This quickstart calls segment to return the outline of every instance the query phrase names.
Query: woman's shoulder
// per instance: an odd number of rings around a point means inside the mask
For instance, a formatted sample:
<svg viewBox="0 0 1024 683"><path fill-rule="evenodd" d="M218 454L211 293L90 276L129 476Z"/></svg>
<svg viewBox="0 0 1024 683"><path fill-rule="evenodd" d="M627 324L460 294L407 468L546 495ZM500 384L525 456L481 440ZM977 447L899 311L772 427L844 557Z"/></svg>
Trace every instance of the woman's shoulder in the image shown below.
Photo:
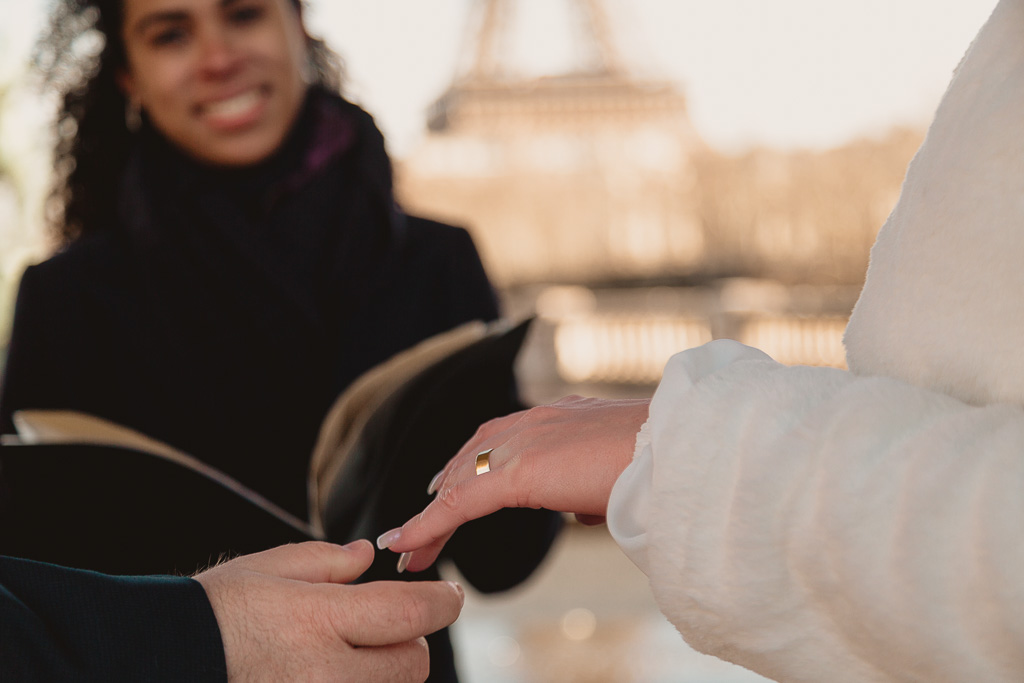
<svg viewBox="0 0 1024 683"><path fill-rule="evenodd" d="M480 255L468 230L436 220L423 217L406 215L404 221L404 234L402 240L405 245L405 251L423 267L444 269L453 277L460 276L486 280Z"/></svg>
<svg viewBox="0 0 1024 683"><path fill-rule="evenodd" d="M404 218L406 238L411 245L418 250L425 249L431 251L469 253L476 254L476 249L469 233L466 229L430 218L415 215L405 214Z"/></svg>
<svg viewBox="0 0 1024 683"><path fill-rule="evenodd" d="M446 301L455 324L476 318L488 320L498 317L498 307L495 293L469 231L437 220L416 216L407 216L405 222L405 240L408 265L405 275L409 282L415 282L420 291L428 291L437 301Z"/></svg>
<svg viewBox="0 0 1024 683"><path fill-rule="evenodd" d="M122 272L127 261L125 250L116 238L109 234L100 234L80 238L63 247L41 262L28 267L22 278L22 287L31 286L34 291L45 290L54 290L66 295L115 278Z"/></svg>
<svg viewBox="0 0 1024 683"><path fill-rule="evenodd" d="M81 271L85 271L99 268L104 269L124 259L124 249L119 240L111 233L102 233L81 237L59 248L43 261L30 267L33 271L55 277Z"/></svg>

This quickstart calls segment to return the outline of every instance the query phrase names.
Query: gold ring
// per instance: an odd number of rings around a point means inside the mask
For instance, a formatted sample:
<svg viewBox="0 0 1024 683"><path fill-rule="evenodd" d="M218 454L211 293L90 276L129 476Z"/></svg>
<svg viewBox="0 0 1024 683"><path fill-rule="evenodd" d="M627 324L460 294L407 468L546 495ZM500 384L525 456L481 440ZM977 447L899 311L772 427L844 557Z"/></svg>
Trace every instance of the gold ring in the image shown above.
<svg viewBox="0 0 1024 683"><path fill-rule="evenodd" d="M476 475L480 475L489 471L490 472L489 457L493 450L494 449L487 449L477 454L476 459Z"/></svg>

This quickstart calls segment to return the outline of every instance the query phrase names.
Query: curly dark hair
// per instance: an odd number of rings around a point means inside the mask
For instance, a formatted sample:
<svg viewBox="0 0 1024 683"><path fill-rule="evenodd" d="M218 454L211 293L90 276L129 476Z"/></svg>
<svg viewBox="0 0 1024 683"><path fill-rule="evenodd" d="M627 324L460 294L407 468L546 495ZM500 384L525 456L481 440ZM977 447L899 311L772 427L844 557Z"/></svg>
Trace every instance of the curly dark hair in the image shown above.
<svg viewBox="0 0 1024 683"><path fill-rule="evenodd" d="M126 99L117 83L117 73L127 64L122 36L122 0L57 0L51 14L48 28L37 45L34 58L35 68L42 73L44 86L57 92L61 99L54 125L55 138L54 183L46 208L47 221L58 244L65 245L81 236L110 229L115 223L118 186L133 143L133 134L128 128L125 117ZM308 56L314 83L334 92L340 92L342 83L341 59L319 38L309 37ZM303 0L290 0L300 12Z"/></svg>

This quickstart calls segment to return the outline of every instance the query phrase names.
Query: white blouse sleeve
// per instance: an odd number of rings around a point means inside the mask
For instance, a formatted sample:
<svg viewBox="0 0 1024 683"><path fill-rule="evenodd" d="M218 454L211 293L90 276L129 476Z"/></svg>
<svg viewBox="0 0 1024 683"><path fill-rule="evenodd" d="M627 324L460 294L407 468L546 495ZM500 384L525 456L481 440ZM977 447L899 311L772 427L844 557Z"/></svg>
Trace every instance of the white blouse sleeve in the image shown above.
<svg viewBox="0 0 1024 683"><path fill-rule="evenodd" d="M783 681L1022 681L1024 671L1024 411L1012 405L975 406L892 379L864 377L833 369L781 366L758 351L726 340L675 355L653 400L648 424L638 438L636 459L617 482L609 506L609 525L616 539L646 573L662 610L692 646Z"/></svg>

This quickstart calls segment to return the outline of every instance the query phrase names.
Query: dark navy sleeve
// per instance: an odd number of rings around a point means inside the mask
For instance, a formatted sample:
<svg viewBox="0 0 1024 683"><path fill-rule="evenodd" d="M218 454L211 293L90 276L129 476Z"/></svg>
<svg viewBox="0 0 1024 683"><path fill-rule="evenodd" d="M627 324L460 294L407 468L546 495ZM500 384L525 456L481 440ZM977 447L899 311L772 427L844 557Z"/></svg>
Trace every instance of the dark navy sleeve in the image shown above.
<svg viewBox="0 0 1024 683"><path fill-rule="evenodd" d="M0 681L177 681L218 682L227 680L225 657L215 616L202 586L193 579L178 577L118 577L0 556Z"/></svg>

